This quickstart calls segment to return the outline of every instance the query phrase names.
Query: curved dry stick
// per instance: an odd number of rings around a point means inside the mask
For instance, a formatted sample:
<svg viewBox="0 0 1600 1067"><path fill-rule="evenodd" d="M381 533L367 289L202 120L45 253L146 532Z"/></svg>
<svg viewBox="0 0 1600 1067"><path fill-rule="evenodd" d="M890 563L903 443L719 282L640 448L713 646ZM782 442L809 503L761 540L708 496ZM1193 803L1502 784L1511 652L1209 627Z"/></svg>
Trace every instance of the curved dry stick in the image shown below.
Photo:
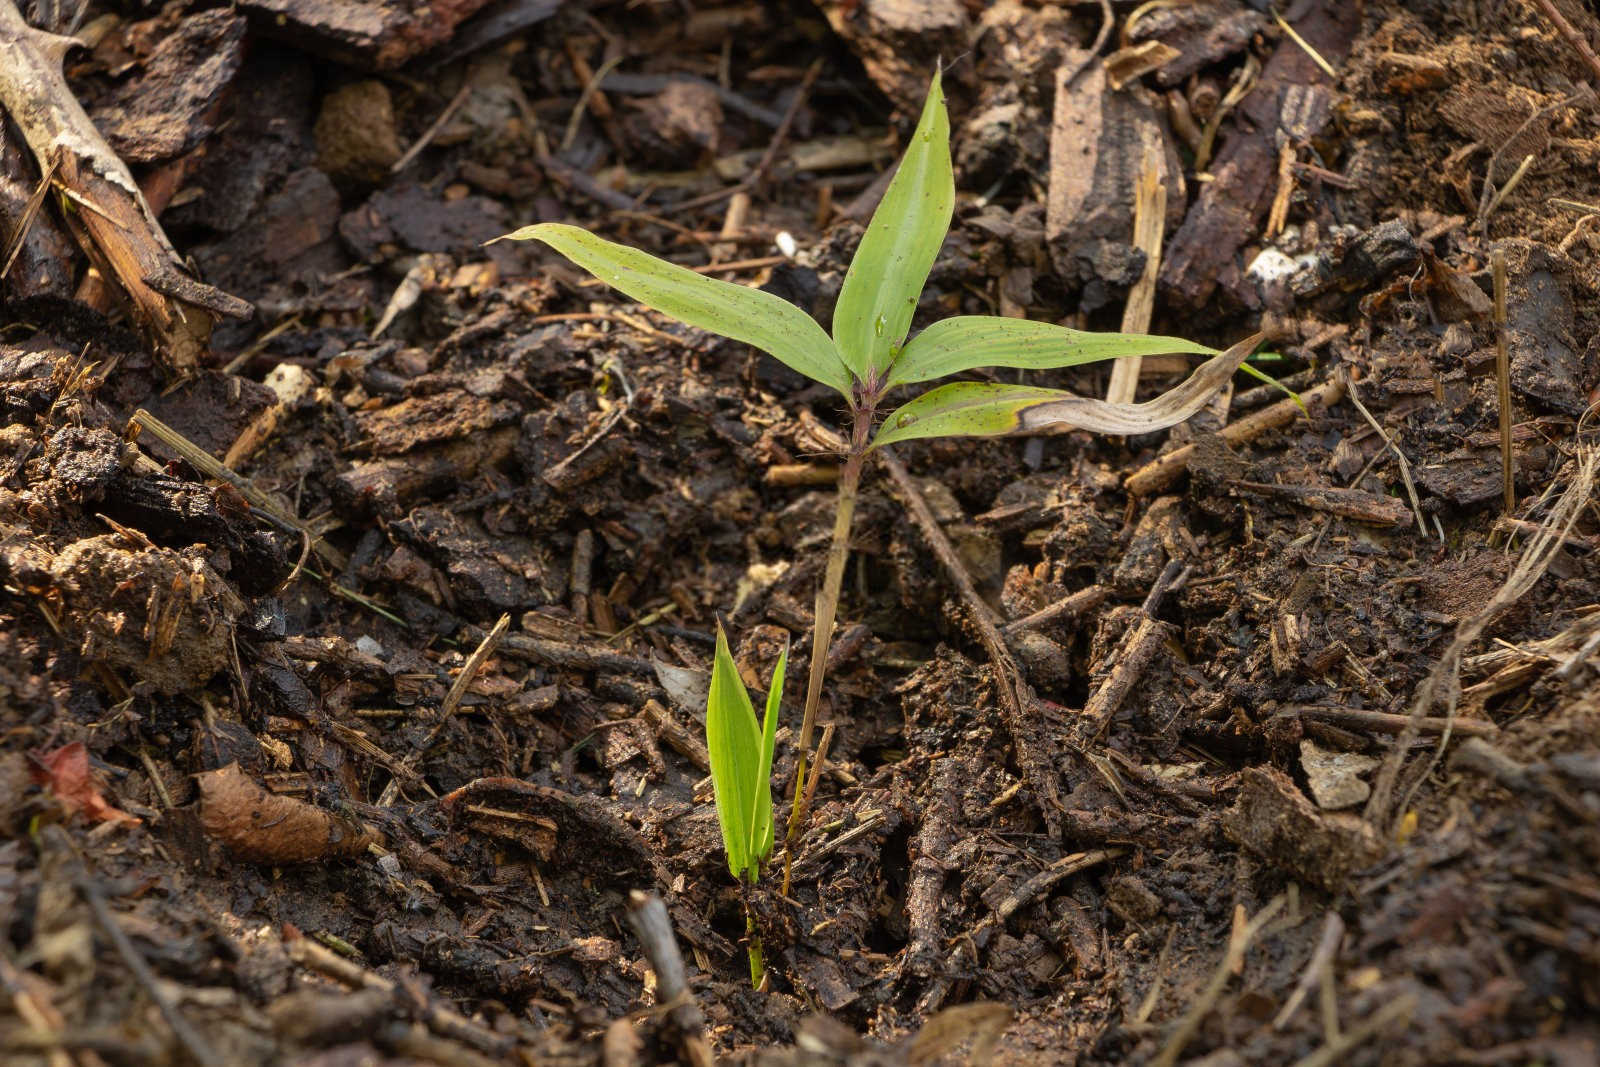
<svg viewBox="0 0 1600 1067"><path fill-rule="evenodd" d="M895 482L905 505L955 586L973 621L992 664L1002 700L1002 718L1013 742L1017 759L1050 835L1058 839L1062 831L1058 779L1050 753L1037 743L1041 716L1030 713L1037 698L1019 670L996 625L991 608L980 597L954 549L901 462L888 448L879 448L879 455Z"/></svg>
<svg viewBox="0 0 1600 1067"><path fill-rule="evenodd" d="M713 1067L714 1057L705 1032L705 1019L688 985L686 968L675 938L665 904L657 894L634 890L629 893L626 917L655 973L659 1003L670 1010L673 1021L681 1031L684 1050L693 1067Z"/></svg>

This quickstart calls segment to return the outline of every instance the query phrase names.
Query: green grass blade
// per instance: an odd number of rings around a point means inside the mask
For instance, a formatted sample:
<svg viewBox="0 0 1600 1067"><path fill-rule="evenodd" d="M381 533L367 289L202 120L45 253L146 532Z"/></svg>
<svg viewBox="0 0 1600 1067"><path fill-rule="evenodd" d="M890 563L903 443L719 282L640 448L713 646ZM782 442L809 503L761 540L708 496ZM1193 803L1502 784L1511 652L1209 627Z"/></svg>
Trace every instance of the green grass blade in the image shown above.
<svg viewBox="0 0 1600 1067"><path fill-rule="evenodd" d="M608 241L573 225L546 223L525 227L496 240L540 240L618 291L649 307L691 325L758 347L805 376L830 386L848 396L853 382L831 341L818 323L797 307L772 294L704 276L641 251Z"/></svg>
<svg viewBox="0 0 1600 1067"><path fill-rule="evenodd" d="M1170 427L1194 415L1228 379L1263 338L1258 334L1237 344L1197 367L1185 381L1146 403L1116 404L1096 399L1080 397L1066 391L1027 386L979 383L955 383L935 388L899 408L884 421L871 447L914 439L949 436L992 436L1058 425L1108 434L1142 434Z"/></svg>
<svg viewBox="0 0 1600 1067"><path fill-rule="evenodd" d="M750 849L754 829L750 821L756 777L761 770L761 734L749 696L728 649L726 637L720 626L706 709L706 733L718 816L731 874L743 879L748 871L753 879L757 866Z"/></svg>
<svg viewBox="0 0 1600 1067"><path fill-rule="evenodd" d="M751 855L757 866L771 854L775 838L770 782L775 745L775 737L785 678L788 649L787 643L775 668L769 688L763 719L760 756L760 769L754 783L751 824L753 829Z"/></svg>
<svg viewBox="0 0 1600 1067"><path fill-rule="evenodd" d="M982 367L1037 369L1059 368L1116 358L1168 354L1215 354L1215 349L1183 339L1148 335L1085 332L1042 322L987 316L960 316L934 323L911 340L891 368L889 385L927 381Z"/></svg>
<svg viewBox="0 0 1600 1067"><path fill-rule="evenodd" d="M1239 369L1246 374L1283 393L1297 405L1303 414L1309 415L1309 411L1300 395L1281 381L1264 372L1250 362L1246 362ZM1266 354L1257 353L1255 358L1259 360Z"/></svg>
<svg viewBox="0 0 1600 1067"><path fill-rule="evenodd" d="M950 224L955 197L949 145L949 126L939 72L934 74L917 128L884 197L874 213L846 275L833 318L833 337L844 363L860 379L873 370L886 371L909 331L912 315Z"/></svg>

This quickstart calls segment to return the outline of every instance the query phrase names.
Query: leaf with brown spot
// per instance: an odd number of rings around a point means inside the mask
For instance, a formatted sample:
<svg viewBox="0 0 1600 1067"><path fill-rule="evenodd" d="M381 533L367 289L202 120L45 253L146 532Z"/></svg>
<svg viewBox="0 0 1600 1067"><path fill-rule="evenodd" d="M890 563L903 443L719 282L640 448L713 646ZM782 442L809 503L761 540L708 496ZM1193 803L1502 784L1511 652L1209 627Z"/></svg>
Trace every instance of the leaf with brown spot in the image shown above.
<svg viewBox="0 0 1600 1067"><path fill-rule="evenodd" d="M1122 404L1081 397L1066 391L1032 386L961 382L935 388L900 407L884 421L871 447L923 438L957 436L995 436L1060 426L1107 434L1135 435L1167 428L1192 417L1243 363L1264 337L1258 333L1201 364L1181 384L1145 403Z"/></svg>

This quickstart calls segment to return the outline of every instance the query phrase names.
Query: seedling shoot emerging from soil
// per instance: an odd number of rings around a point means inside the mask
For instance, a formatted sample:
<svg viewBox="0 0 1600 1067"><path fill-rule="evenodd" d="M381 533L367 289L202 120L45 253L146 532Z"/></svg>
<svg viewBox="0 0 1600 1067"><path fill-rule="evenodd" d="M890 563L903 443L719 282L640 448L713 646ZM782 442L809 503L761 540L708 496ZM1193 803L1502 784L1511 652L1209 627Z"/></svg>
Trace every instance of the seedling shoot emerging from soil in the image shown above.
<svg viewBox="0 0 1600 1067"><path fill-rule="evenodd" d="M758 724L749 694L739 676L728 647L726 636L719 625L715 655L705 714L706 736L719 822L731 874L746 886L756 885L762 864L771 853L775 838L770 781L777 721L787 662L787 647L780 656L772 677L762 721ZM752 984L759 987L763 976L762 954L753 919L746 914Z"/></svg>
<svg viewBox="0 0 1600 1067"><path fill-rule="evenodd" d="M1194 415L1252 352L1260 339L1254 336L1222 352L1176 337L1091 333L1024 319L963 315L934 323L907 341L915 308L950 225L955 199L947 117L940 74L935 73L914 135L853 259L836 303L831 338L809 315L773 294L701 275L567 224L543 223L516 230L509 239L542 241L622 294L688 324L752 345L843 395L850 422L831 545L815 609L812 648L786 841L792 842L804 816L803 786L864 461L869 452L900 441L949 436L995 436L1063 426L1110 434L1142 434L1170 427ZM892 389L984 368L1052 369L1123 357L1178 353L1210 356L1180 385L1143 404L1114 404L1053 388L962 380L928 389L878 420L881 402ZM760 860L743 851L746 864ZM735 866L736 877L752 868Z"/></svg>

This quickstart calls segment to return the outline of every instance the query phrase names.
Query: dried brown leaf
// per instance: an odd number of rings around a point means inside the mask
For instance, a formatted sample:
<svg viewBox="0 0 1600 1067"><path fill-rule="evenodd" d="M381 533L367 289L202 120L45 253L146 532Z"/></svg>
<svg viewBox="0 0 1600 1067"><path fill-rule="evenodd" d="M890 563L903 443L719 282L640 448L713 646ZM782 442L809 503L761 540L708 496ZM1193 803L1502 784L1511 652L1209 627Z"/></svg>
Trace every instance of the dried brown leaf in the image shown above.
<svg viewBox="0 0 1600 1067"><path fill-rule="evenodd" d="M277 865L309 862L362 853L377 837L371 829L354 820L340 817L295 798L273 794L245 774L235 762L224 767L197 775L200 792L201 825L206 834L222 842L234 856L244 861Z"/></svg>

